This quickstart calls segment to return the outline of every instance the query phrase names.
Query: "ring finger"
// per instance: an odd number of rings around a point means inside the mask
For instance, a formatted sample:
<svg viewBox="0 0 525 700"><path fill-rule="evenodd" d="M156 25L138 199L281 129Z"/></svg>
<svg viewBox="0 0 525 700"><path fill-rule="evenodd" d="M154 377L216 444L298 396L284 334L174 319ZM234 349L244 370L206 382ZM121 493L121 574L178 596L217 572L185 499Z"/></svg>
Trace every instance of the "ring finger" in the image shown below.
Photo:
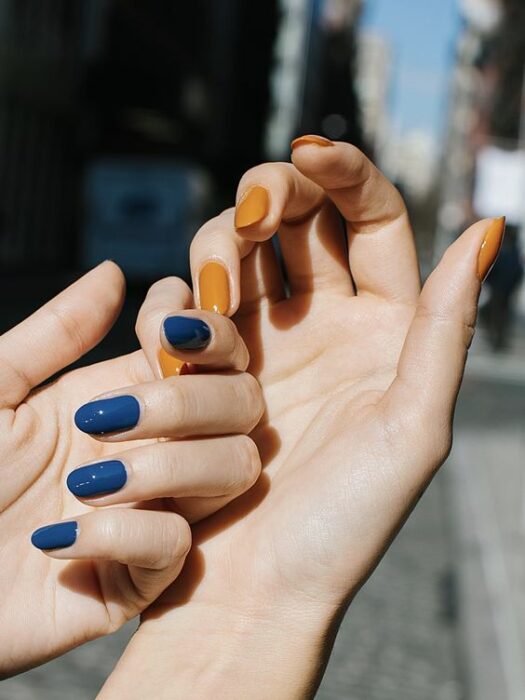
<svg viewBox="0 0 525 700"><path fill-rule="evenodd" d="M79 467L70 473L67 479L67 485L72 494L89 505L104 506L168 497L177 498L195 497L202 498L224 498L229 501L249 489L259 476L262 466L256 444L245 434L197 440L158 443L129 450L102 461Z"/></svg>

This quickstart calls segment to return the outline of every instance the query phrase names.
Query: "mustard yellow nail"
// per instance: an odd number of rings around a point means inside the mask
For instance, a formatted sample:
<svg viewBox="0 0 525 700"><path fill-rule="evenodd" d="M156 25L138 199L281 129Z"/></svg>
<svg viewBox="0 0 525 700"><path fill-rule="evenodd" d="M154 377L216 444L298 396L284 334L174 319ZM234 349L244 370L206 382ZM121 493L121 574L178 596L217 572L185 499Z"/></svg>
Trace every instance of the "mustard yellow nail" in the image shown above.
<svg viewBox="0 0 525 700"><path fill-rule="evenodd" d="M214 262L208 262L202 269L199 276L199 286L200 308L204 310L213 311L225 315L230 307L230 297L228 273L222 264Z"/></svg>
<svg viewBox="0 0 525 700"><path fill-rule="evenodd" d="M316 135L305 135L297 138L292 141L291 146L292 150L302 145L316 145L322 147L329 147L335 145L332 141L324 137Z"/></svg>
<svg viewBox="0 0 525 700"><path fill-rule="evenodd" d="M506 220L504 216L492 221L488 228L481 246L478 258L478 276L481 281L484 281L488 275L498 256L504 236Z"/></svg>
<svg viewBox="0 0 525 700"><path fill-rule="evenodd" d="M159 364L163 378L180 375L185 362L171 355L161 348L158 357Z"/></svg>
<svg viewBox="0 0 525 700"><path fill-rule="evenodd" d="M256 224L263 220L268 213L269 209L269 194L266 188L259 186L253 186L244 193L236 207L235 218L234 224L236 228L244 228Z"/></svg>

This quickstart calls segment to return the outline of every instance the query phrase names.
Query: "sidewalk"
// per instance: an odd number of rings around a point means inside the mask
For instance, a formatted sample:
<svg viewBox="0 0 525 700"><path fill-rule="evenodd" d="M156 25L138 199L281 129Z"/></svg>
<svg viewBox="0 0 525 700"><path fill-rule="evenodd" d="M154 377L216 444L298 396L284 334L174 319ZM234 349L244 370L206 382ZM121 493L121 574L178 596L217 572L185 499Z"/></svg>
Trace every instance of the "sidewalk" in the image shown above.
<svg viewBox="0 0 525 700"><path fill-rule="evenodd" d="M449 461L452 502L456 514L457 558L459 571L461 623L465 653L465 667L470 700L524 700L525 691L525 324L516 329L515 342L510 353L503 355L490 355L481 332L473 345L457 412L455 445Z"/></svg>

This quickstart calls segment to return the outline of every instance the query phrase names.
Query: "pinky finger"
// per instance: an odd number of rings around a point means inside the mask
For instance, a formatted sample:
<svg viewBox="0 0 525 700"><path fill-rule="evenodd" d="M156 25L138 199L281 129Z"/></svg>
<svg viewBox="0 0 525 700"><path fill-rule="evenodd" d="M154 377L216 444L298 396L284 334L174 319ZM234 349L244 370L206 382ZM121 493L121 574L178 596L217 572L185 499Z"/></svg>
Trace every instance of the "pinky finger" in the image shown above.
<svg viewBox="0 0 525 700"><path fill-rule="evenodd" d="M131 580L145 606L151 602L178 576L191 546L191 530L185 519L175 513L160 511L150 511L126 508L122 509L112 508L87 513L74 520L61 522L39 528L31 537L32 544L52 558L64 560L88 560L113 561L128 566Z"/></svg>

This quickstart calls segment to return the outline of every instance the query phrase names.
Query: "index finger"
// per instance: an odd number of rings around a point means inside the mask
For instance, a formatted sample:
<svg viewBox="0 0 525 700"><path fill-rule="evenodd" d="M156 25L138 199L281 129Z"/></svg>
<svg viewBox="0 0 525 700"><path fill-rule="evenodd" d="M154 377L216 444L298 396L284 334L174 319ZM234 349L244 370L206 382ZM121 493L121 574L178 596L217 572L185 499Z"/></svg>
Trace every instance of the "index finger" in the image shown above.
<svg viewBox="0 0 525 700"><path fill-rule="evenodd" d="M301 173L323 188L346 220L348 239L350 266L358 293L368 293L392 300L415 303L419 295L420 287L419 269L414 241L406 207L398 190L362 152L351 144L331 141L317 136L303 136L292 142L292 162Z"/></svg>

